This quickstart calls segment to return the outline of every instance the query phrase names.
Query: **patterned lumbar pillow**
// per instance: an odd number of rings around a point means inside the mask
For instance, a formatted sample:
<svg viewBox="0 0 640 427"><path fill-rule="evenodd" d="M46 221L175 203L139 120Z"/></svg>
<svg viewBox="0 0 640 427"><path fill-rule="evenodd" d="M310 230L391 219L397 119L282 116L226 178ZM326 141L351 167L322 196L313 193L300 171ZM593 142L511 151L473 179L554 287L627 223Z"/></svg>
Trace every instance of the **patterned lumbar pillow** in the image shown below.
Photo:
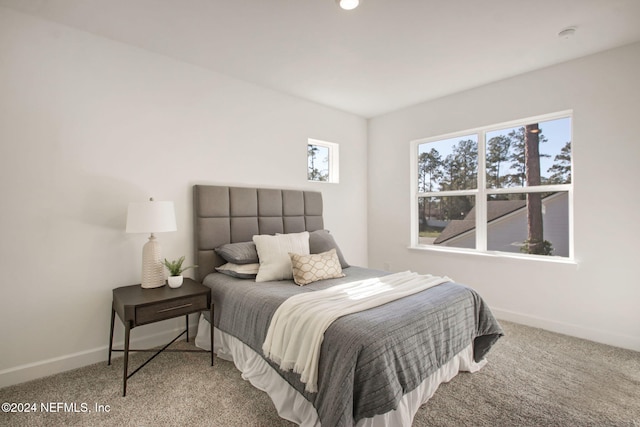
<svg viewBox="0 0 640 427"><path fill-rule="evenodd" d="M321 280L335 278L344 277L338 256L335 249L330 250L319 254L303 255L291 253L289 255L291 259L293 278L296 284L301 286Z"/></svg>

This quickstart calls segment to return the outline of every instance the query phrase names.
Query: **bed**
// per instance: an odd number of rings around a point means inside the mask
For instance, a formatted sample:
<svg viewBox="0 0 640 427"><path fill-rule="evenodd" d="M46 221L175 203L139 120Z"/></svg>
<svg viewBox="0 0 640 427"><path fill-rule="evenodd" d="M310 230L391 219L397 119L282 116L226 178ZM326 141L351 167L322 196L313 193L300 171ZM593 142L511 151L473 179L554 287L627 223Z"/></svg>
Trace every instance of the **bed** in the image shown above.
<svg viewBox="0 0 640 427"><path fill-rule="evenodd" d="M214 307L214 350L219 357L233 361L246 380L269 394L280 416L303 426L351 426L410 425L417 410L433 395L439 384L450 380L461 371L476 372L486 363L485 355L504 332L480 296L471 288L448 280L406 297L337 318L324 332L317 360L315 389L310 389L308 380L291 370L281 369L276 360L266 356L264 351L272 320L279 307L297 298L314 297L333 289L367 281L384 281L403 273L391 273L348 265L331 233L324 229L322 194L314 191L196 185L194 189L194 236L197 279L211 288ZM271 280L266 276L255 278L255 270L223 271L234 261L242 261L241 267L257 266L247 259L254 256L250 248L256 235L259 270L264 273L267 256L261 239L284 238L307 239L312 257L331 255L333 261L339 263L338 274L300 286L297 279ZM196 345L208 350L211 322L207 313L203 313L199 321Z"/></svg>

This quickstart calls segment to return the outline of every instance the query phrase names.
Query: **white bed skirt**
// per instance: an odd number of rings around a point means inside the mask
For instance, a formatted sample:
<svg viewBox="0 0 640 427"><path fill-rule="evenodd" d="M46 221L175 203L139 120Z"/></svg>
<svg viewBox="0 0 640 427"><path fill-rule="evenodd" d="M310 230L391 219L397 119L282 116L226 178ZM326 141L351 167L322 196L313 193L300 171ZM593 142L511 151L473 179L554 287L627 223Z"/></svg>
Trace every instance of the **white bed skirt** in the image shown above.
<svg viewBox="0 0 640 427"><path fill-rule="evenodd" d="M251 382L253 386L267 393L272 400L280 417L305 427L321 426L314 406L291 386L256 352L236 338L214 328L214 350L218 357L232 361L242 374L242 378ZM476 372L486 364L486 359L478 363L474 362L472 343L412 391L404 395L397 409L373 417L360 420L355 426L360 427L411 426L414 417L419 408L430 399L441 383L450 381L461 371ZM210 350L210 324L201 314L195 344L202 349Z"/></svg>

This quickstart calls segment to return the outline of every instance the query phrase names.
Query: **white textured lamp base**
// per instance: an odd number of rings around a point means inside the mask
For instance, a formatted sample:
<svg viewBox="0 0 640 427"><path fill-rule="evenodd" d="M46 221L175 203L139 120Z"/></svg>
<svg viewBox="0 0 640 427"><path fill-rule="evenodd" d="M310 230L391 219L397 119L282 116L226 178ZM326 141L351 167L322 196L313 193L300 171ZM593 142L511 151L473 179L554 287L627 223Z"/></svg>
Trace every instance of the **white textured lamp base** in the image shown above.
<svg viewBox="0 0 640 427"><path fill-rule="evenodd" d="M142 277L141 288L155 288L163 286L165 283L164 271L161 256L160 245L153 234L151 234L147 243L143 247L143 254Z"/></svg>

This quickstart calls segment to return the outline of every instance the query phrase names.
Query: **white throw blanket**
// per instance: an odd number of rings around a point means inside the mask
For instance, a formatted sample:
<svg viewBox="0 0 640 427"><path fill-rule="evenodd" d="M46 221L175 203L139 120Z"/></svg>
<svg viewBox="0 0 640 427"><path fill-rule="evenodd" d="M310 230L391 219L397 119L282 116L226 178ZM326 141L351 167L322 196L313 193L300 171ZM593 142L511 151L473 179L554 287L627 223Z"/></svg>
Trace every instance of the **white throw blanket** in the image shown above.
<svg viewBox="0 0 640 427"><path fill-rule="evenodd" d="M266 356L280 365L282 370L292 370L301 375L301 380L305 385L305 391L317 393L318 362L325 331L334 320L346 315L375 307L452 280L446 277L438 277L430 275L421 275L408 271L376 278L357 281L335 286L325 290L310 292L292 296L279 306L272 319L263 346L263 351Z"/></svg>

